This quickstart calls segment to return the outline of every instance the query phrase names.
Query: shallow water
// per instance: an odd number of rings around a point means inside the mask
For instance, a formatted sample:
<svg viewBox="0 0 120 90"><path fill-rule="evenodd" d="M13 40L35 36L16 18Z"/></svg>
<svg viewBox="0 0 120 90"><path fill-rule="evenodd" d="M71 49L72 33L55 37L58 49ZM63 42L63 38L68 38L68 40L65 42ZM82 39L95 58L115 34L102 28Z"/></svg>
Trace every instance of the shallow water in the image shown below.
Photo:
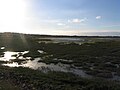
<svg viewBox="0 0 120 90"><path fill-rule="evenodd" d="M38 38L41 39L48 39L49 40L50 39L52 41L38 41L38 43L44 42L45 43L61 43L64 44L62 43L66 44L73 43L73 42L80 45L83 43L85 43L87 41L83 38L60 38L56 37L58 38L54 38L50 37L52 38Z"/></svg>
<svg viewBox="0 0 120 90"><path fill-rule="evenodd" d="M30 51L18 52L8 51L4 51L6 52L2 52L5 54L1 57L0 56L0 61L11 61L9 60L18 58L19 60L19 58L23 59L23 56L22 58L18 56L23 55L29 52ZM15 56L14 57L14 55L15 55Z"/></svg>
<svg viewBox="0 0 120 90"><path fill-rule="evenodd" d="M67 72L72 73L79 76L87 78L89 78L93 77L93 76L86 74L85 71L81 69L76 67L77 68L73 68L71 65L67 64L64 64L60 63L56 64L50 63L52 64L41 63L43 62L38 62L38 61L43 59L39 58L35 58L34 60L31 60L31 57L25 57L25 58L22 56L30 51L18 52L7 51L5 52L4 53L3 57L0 57L0 61L4 61L7 62L2 64L3 66L16 67L27 67L35 70L39 70L45 72L45 73L49 71L56 71ZM120 80L120 76L118 76L113 73L113 78L110 79L114 80ZM13 59L17 59L22 61L19 63L16 61L17 62L13 61L11 63L11 60L15 60ZM36 50L40 53L44 53L44 51L38 50ZM58 61L60 60L67 61L69 61L68 60L58 59ZM73 60L69 60L71 63L72 61ZM58 58L54 59L57 60L57 59Z"/></svg>
<svg viewBox="0 0 120 90"><path fill-rule="evenodd" d="M89 75L88 75L82 70L71 68L70 65L66 64L62 64L62 63L55 64L51 63L52 64L47 64L40 62L41 63L37 62L42 59L40 58L35 58L34 60L30 60L31 57L22 58L24 57L22 56L30 51L19 52L7 51L6 52L2 52L4 53L3 57L0 57L0 61L4 61L8 62L6 64L2 64L2 65L12 67L28 67L32 69L33 69L37 70L35 69L45 72L51 71L55 71L68 72L73 73L83 77L89 77ZM12 62L10 61L15 59L19 59L20 60L26 59L28 61L24 61L20 64L17 63L19 62ZM44 51L38 50L39 53L44 53ZM1 49L4 49L2 46Z"/></svg>
<svg viewBox="0 0 120 90"><path fill-rule="evenodd" d="M52 64L39 63L38 61L41 59L39 58L35 58L35 60L30 61L32 60L27 61L24 65L24 63L19 65L17 62L10 63L4 64L1 65L12 67L28 67L32 69L43 71L43 72L54 71L69 72L80 76L83 77L87 77L85 78L92 77L90 75L86 74L83 70L71 68L70 65L60 63L56 64L50 63Z"/></svg>
<svg viewBox="0 0 120 90"><path fill-rule="evenodd" d="M56 64L50 63L52 64L41 63L43 62L37 62L42 58L35 58L35 59L31 61L32 60L27 60L29 61L24 62L21 64L19 64L16 62L4 64L1 65L12 67L27 67L35 70L39 70L46 73L49 71L56 71L65 72L68 73L66 72L72 73L79 76L86 78L94 78L94 76L87 74L86 74L84 70L77 68L73 68L69 65L68 64L64 64L60 63ZM115 80L120 81L120 76L116 75L113 73L113 78L107 78L110 80Z"/></svg>
<svg viewBox="0 0 120 90"><path fill-rule="evenodd" d="M82 38L42 38L45 39L50 39L54 41L62 41L60 42L64 41L62 42L71 41L75 41L73 42L78 41L84 41L84 39ZM40 39L41 39L41 38L40 37Z"/></svg>

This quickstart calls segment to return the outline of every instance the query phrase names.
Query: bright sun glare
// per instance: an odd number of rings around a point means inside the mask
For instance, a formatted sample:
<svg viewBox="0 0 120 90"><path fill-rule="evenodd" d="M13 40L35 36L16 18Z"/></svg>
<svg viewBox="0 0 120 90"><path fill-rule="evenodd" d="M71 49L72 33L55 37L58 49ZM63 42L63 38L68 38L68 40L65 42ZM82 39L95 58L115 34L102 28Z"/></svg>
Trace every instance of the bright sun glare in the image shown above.
<svg viewBox="0 0 120 90"><path fill-rule="evenodd" d="M20 31L25 29L26 16L27 14L26 15L27 7L26 3L25 1L27 0L0 0L0 30L3 32L20 32Z"/></svg>

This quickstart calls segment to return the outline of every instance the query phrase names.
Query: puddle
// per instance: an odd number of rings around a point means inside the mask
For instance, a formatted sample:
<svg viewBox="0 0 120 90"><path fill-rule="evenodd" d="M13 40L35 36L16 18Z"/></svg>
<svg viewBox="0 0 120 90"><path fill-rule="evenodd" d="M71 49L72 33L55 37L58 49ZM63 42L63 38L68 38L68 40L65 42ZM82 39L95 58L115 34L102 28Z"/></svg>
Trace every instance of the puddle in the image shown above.
<svg viewBox="0 0 120 90"><path fill-rule="evenodd" d="M1 47L1 50L5 49L5 47Z"/></svg>
<svg viewBox="0 0 120 90"><path fill-rule="evenodd" d="M12 67L28 67L32 69L43 71L43 72L54 71L69 72L80 76L83 77L87 77L85 78L92 77L90 75L86 74L83 70L71 68L71 66L67 64L64 64L60 63L56 64L50 63L52 64L39 63L38 61L42 58L35 58L35 60L30 61L32 60L28 60L24 65L24 63L20 65L16 62L4 64L1 65Z"/></svg>
<svg viewBox="0 0 120 90"><path fill-rule="evenodd" d="M11 63L3 64L1 65L12 67L22 67L22 65L20 65L16 62Z"/></svg>
<svg viewBox="0 0 120 90"><path fill-rule="evenodd" d="M46 39L50 39L54 41L65 42L72 41L76 42L74 41L84 41L84 39L80 38L43 38Z"/></svg>
<svg viewBox="0 0 120 90"><path fill-rule="evenodd" d="M45 51L40 50L36 50L41 54L45 53L43 52Z"/></svg>
<svg viewBox="0 0 120 90"><path fill-rule="evenodd" d="M48 43L55 43L68 44L73 43L73 42L80 45L83 43L85 43L87 41L83 38L65 38L61 37L63 38L58 37L60 38L56 37L58 38L54 38L50 37L52 38L40 38L38 39L43 39L43 41L38 41L38 43L42 43L43 42L47 44ZM46 39L50 40L52 41L46 41ZM44 42L44 40L45 40L45 41Z"/></svg>
<svg viewBox="0 0 120 90"><path fill-rule="evenodd" d="M3 66L16 67L27 67L35 70L39 70L45 72L45 73L49 71L58 71L65 72L69 72L82 77L88 78L92 78L94 76L86 74L85 71L79 68L72 68L72 66L68 64L64 64L59 62L58 64L52 64L54 63L48 64L41 62L37 62L42 59L40 58L36 58L33 60L31 60L31 57L27 57L25 58L22 56L30 51L18 52L14 52L6 51L5 53L4 51L4 56L0 58L0 61L8 61L4 64L2 64ZM109 78L112 80L120 80L120 76L118 76L114 74L113 73L113 78ZM68 60L70 61L62 59L58 59L59 61L72 62L72 60ZM37 51L41 54L45 52L44 51L39 50ZM11 61L11 59L15 60L18 60L11 63L10 59ZM22 63L19 63L19 61L20 59L21 60L20 62ZM18 58L16 59L16 57L20 57ZM57 59L58 58L54 59L57 60Z"/></svg>
<svg viewBox="0 0 120 90"><path fill-rule="evenodd" d="M0 57L0 61L10 61L11 59L15 59L19 57L21 55L23 55L29 52L30 51L18 52L6 51L7 52L2 52L4 53L3 57ZM22 57L21 59L23 59Z"/></svg>
<svg viewBox="0 0 120 90"><path fill-rule="evenodd" d="M86 78L91 78L95 76L90 75L85 73L85 71L79 68L72 68L71 65L67 64L57 63L59 64L52 64L54 63L48 64L40 62L37 62L42 59L40 58L35 58L34 60L30 60L30 57L26 58L29 60L27 61L24 62L24 61L20 64L19 64L16 62L9 63L9 62L6 64L2 64L3 66L16 67L27 67L35 70L39 70L46 73L46 72L51 71L57 71L64 72L68 73L66 72L72 73L79 76ZM113 73L113 78L109 78L109 80L117 80L118 81L119 80L120 82L120 76L118 76Z"/></svg>

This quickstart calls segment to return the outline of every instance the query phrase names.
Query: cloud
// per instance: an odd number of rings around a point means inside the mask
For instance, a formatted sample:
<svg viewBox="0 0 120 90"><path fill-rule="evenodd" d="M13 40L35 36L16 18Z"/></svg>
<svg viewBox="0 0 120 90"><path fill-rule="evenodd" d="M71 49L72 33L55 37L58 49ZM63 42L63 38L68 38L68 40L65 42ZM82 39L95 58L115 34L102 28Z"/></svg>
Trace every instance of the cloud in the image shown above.
<svg viewBox="0 0 120 90"><path fill-rule="evenodd" d="M86 21L88 19L86 18L81 19L75 18L77 19L68 20L69 23L82 23Z"/></svg>
<svg viewBox="0 0 120 90"><path fill-rule="evenodd" d="M99 16L96 16L96 19L101 19L103 17Z"/></svg>
<svg viewBox="0 0 120 90"><path fill-rule="evenodd" d="M65 24L63 23L57 23L58 26L65 26Z"/></svg>

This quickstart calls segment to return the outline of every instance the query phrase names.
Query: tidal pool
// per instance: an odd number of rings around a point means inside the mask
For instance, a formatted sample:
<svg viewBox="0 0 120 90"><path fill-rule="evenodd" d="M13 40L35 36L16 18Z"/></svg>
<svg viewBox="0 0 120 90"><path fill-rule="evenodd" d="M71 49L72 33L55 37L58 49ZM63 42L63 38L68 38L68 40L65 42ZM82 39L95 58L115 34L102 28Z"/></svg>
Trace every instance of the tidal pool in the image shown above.
<svg viewBox="0 0 120 90"><path fill-rule="evenodd" d="M71 68L71 66L67 64L64 64L60 63L56 64L50 63L52 64L47 64L39 62L38 61L42 58L35 58L35 59L31 61L32 60L29 60L25 63L19 64L16 62L4 64L1 65L12 67L28 67L32 69L39 70L45 72L45 73L49 71L55 71L68 72L78 75L82 77L88 77L86 78L91 77L90 75L86 74L83 70Z"/></svg>
<svg viewBox="0 0 120 90"><path fill-rule="evenodd" d="M23 55L29 52L30 51L18 52L7 51L5 52L4 53L3 57L0 57L0 61L5 61L8 63L2 64L3 66L16 67L27 67L32 69L39 70L45 72L51 71L55 71L68 72L73 73L82 77L90 77L90 75L88 75L82 70L71 68L71 66L67 64L57 63L59 64L52 64L54 63L48 64L40 62L37 62L42 59L40 58L35 58L34 60L30 60L30 57L23 58ZM16 59L21 60L26 59L26 61L22 61L20 64L17 62L13 61L12 63L11 60L15 60ZM44 51L38 50L39 53L44 53Z"/></svg>
<svg viewBox="0 0 120 90"><path fill-rule="evenodd" d="M51 38L39 38L39 39L42 39L42 41L38 41L38 43L44 42L44 43L61 43L62 44L64 43L64 44L69 44L74 42L75 43L81 45L82 43L85 43L87 41L84 38L64 38L62 37L62 38L59 38L57 37L57 38L52 38L52 37ZM46 41L46 39L50 40L50 41ZM45 41L44 41L45 40Z"/></svg>
<svg viewBox="0 0 120 90"><path fill-rule="evenodd" d="M41 62L38 61L43 60L39 57L40 58L35 58L32 60L31 61L31 57L25 57L24 59L23 55L27 53L29 53L29 51L19 52L14 52L8 51L4 52L4 53L3 57L0 57L0 61L4 61L7 62L2 64L3 66L16 67L27 67L35 70L39 70L46 73L49 71L57 71L64 72L68 73L66 72L72 73L79 76L87 78L90 78L95 77L86 73L85 72L85 71L81 69L76 67L77 68L72 67L72 65L68 64L64 64L59 62L58 64L54 64L52 63L48 64ZM120 80L120 76L117 76L117 75L113 73L113 78L111 78L109 79L116 80ZM38 50L37 50L40 54L44 53L44 51ZM58 59L58 61L61 60L63 59ZM62 60L65 61L69 61L67 60ZM14 61L14 60L18 60L16 61ZM71 62L73 61L71 60L70 60ZM55 60L57 60L56 58ZM13 60L12 62L11 60L12 60Z"/></svg>
<svg viewBox="0 0 120 90"><path fill-rule="evenodd" d="M3 56L0 57L0 61L11 61L9 60L19 58L24 59L22 58L21 57L21 56L29 52L30 51L18 52L8 51L4 51L6 52L3 52Z"/></svg>

